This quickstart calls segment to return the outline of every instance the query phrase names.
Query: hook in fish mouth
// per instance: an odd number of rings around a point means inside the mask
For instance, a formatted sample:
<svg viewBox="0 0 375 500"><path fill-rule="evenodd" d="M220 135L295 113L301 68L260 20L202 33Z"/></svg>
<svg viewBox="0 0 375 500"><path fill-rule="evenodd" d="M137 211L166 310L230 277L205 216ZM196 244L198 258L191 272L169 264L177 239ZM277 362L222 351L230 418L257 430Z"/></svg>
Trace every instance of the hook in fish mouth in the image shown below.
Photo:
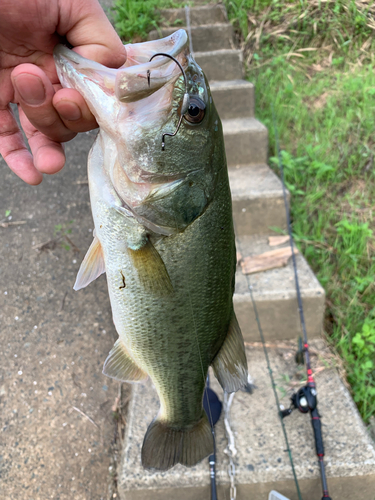
<svg viewBox="0 0 375 500"><path fill-rule="evenodd" d="M190 100L188 91L188 87L186 74L181 64L176 58L169 54L160 52L153 55L149 60L150 63L155 57L159 56L163 56L172 59L178 66L182 73L184 79L185 87L185 92L183 98L180 114L179 123L178 121L177 127L174 133L164 133L162 137L162 151L166 150L165 149L165 136L169 136L174 137L178 132L184 115L189 108ZM151 72L148 68L147 73L147 77L148 85L150 88L151 78Z"/></svg>

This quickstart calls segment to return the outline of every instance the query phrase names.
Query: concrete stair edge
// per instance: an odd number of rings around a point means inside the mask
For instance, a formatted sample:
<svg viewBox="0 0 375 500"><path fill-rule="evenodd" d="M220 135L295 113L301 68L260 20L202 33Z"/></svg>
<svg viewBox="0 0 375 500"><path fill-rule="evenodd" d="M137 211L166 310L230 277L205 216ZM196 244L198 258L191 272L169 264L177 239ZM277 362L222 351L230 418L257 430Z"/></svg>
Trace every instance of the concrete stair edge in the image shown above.
<svg viewBox="0 0 375 500"><path fill-rule="evenodd" d="M301 328L297 300L292 259L289 260L286 266L252 274L247 276L243 274L240 266L237 267L235 292L233 298L235 311L245 340L251 342L260 338L252 302L248 287L251 286L254 300L264 333L268 340L296 340L301 334ZM299 254L296 258L299 281L304 309L307 333L309 338L319 338L322 332L325 303L325 292L303 256ZM267 235L236 235L236 250L244 257L260 254L278 248L287 247L288 243L275 247L269 247Z"/></svg>
<svg viewBox="0 0 375 500"><path fill-rule="evenodd" d="M200 24L211 24L228 22L225 8L219 4L209 4L207 5L202 5L190 7L190 22L193 27ZM169 23L173 23L179 20L186 20L185 9L183 6L182 8L177 8L160 9L159 11L164 22Z"/></svg>
<svg viewBox="0 0 375 500"><path fill-rule="evenodd" d="M255 100L254 85L251 83L245 80L235 79L237 80L217 81L210 81L210 89L215 105L222 120L225 119L233 119L254 117L255 109Z"/></svg>
<svg viewBox="0 0 375 500"><path fill-rule="evenodd" d="M255 118L251 117L246 118L228 119L222 120L224 137L228 166L245 165L250 163L255 164L264 164L268 163L268 130L262 123Z"/></svg>
<svg viewBox="0 0 375 500"><path fill-rule="evenodd" d="M191 26L191 33L194 52L211 51L225 48L228 49L234 48L233 39L233 26L229 23L218 23L216 24L210 24L195 26ZM149 34L149 40L154 40L159 38L168 36L179 29L186 29L185 25L178 28L160 28L157 30L152 30Z"/></svg>
<svg viewBox="0 0 375 500"><path fill-rule="evenodd" d="M235 459L237 491L239 498L257 498L265 500L272 488L292 499L296 498L295 486L276 409L267 367L261 347L247 347L249 369L257 388L253 395L236 392L231 411L231 427L234 432L237 455ZM328 477L328 485L333 499L348 500L359 497L357 492L361 490L361 500L372 500L375 486L375 446L369 436L347 389L335 369L326 369L316 375L319 391L326 456L325 461ZM159 400L149 380L146 384L133 385L133 395L129 409L126 439L127 445L123 452L121 474L118 479L120 500L173 500L178 495L179 500L194 500L198 498L209 498L210 478L207 459L187 470L179 465L164 473L152 473L143 470L140 464L140 451L144 433L157 412ZM296 470L303 497L312 500L320 500L322 495L319 474L319 468L314 446L312 428L308 416L295 412L285 422L291 445ZM222 416L216 427L217 463L217 478L219 493L224 499L229 491L229 479L227 471L227 458L223 452L227 443ZM275 378L287 373L294 362L293 358L282 358L276 347L268 351ZM222 391L215 377L210 377L211 387L221 398ZM311 342L316 350L323 349L321 340ZM281 399L281 403L288 405L288 391ZM303 447L300 441L303 435Z"/></svg>
<svg viewBox="0 0 375 500"><path fill-rule="evenodd" d="M194 58L204 71L208 80L210 81L231 80L240 79L244 77L243 66L243 60L242 53L240 50L228 48L230 49L223 49L199 52L199 51L194 52Z"/></svg>
<svg viewBox="0 0 375 500"><path fill-rule="evenodd" d="M239 236L246 235L265 234L269 234L271 227L277 227L282 229L286 229L286 216L284 208L284 203L282 185L280 180L268 165L250 165L237 168L230 168L228 169L232 197L233 215L236 232Z"/></svg>

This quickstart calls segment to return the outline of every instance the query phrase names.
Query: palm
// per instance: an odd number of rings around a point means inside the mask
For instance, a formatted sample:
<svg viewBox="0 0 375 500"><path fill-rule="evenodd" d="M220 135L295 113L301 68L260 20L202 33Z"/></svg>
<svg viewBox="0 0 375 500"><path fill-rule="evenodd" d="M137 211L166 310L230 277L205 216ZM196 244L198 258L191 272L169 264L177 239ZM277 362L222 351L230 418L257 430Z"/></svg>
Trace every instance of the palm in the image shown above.
<svg viewBox="0 0 375 500"><path fill-rule="evenodd" d="M0 0L0 153L14 172L29 184L38 184L42 179L42 173L54 173L60 170L64 164L65 158L61 143L70 140L79 132L89 130L97 126L95 120L83 99L77 92L71 89L61 89L53 60L53 47L65 37L84 56L110 66L118 66L125 61L126 53L120 41L101 8L97 0ZM32 155L27 149L9 105L12 101L18 104L21 125L27 137Z"/></svg>

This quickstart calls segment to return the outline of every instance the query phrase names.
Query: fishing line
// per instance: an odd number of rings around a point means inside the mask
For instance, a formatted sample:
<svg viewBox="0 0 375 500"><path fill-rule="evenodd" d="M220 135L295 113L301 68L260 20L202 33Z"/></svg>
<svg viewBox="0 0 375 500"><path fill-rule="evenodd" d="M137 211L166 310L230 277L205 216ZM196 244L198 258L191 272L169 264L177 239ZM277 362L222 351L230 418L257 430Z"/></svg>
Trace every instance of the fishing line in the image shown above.
<svg viewBox="0 0 375 500"><path fill-rule="evenodd" d="M192 39L191 32L191 28L190 11L190 7L189 5L185 5L185 12L186 22L189 39L189 50L192 56L194 56L193 49Z"/></svg>
<svg viewBox="0 0 375 500"><path fill-rule="evenodd" d="M188 288L188 294L191 311L192 321L193 319L194 330L196 338L199 356L201 367L202 374L205 386L206 386L206 380L207 378L204 373L203 361L202 359L197 330L195 320L192 303L191 298L190 291ZM211 407L210 405L207 391L205 390L204 392L207 399L207 403L209 410L209 418L212 431L212 432L214 436L214 428L212 416Z"/></svg>
<svg viewBox="0 0 375 500"><path fill-rule="evenodd" d="M262 329L258 312L256 304L254 299L252 287L250 280L249 275L245 275L250 295L259 334L262 342L264 354L266 359L267 366L276 403L278 408L280 408L279 400L276 388L276 384L273 375L273 373L266 346L264 334ZM295 470L292 454L289 443L284 422L281 416L279 411L278 413L286 445L286 450L288 453L289 458L294 479L299 500L303 500L301 494L297 477ZM236 245L239 250L241 255L243 255L239 242L239 238L236 238ZM235 224L233 220L234 227L235 229ZM236 229L235 231L236 235L237 233Z"/></svg>
<svg viewBox="0 0 375 500"><path fill-rule="evenodd" d="M194 329L197 345L200 362L202 374L205 386L204 393L204 397L206 397L207 407L209 411L209 415L207 415L209 419L210 424L213 438L214 454L216 454L216 446L214 426L212 414L211 407L208 395L208 391L206 389L206 382L209 375L205 376L202 357L199 343L199 339L198 335L193 306L191 298L190 289L187 289L189 301ZM178 232L178 224L176 216L173 210L177 234Z"/></svg>
<svg viewBox="0 0 375 500"><path fill-rule="evenodd" d="M320 468L320 472L323 494L322 500L332 500L329 495L324 463L324 449L320 416L317 407L317 392L310 361L309 348L301 294L298 276L296 258L294 247L289 207L284 179L284 173L275 115L274 106L272 103L272 112L276 146L279 163L280 175L282 183L284 203L286 212L288 231L291 249L297 297L300 320L304 341L303 351L307 370L307 384L291 397L291 404L290 409L279 412L282 418L291 414L293 409L297 409L302 413L310 413L314 436L316 452L318 457Z"/></svg>

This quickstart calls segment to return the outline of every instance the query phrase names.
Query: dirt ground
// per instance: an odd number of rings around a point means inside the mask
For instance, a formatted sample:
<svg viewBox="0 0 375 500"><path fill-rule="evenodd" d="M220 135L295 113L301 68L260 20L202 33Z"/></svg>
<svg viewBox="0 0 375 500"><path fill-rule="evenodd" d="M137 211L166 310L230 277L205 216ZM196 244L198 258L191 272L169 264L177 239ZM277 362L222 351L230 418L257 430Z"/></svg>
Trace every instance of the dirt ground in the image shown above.
<svg viewBox="0 0 375 500"><path fill-rule="evenodd" d="M0 380L0 497L4 499L31 500L89 500L108 499L115 470L113 458L118 442L116 413L120 404L118 383L102 375L102 365L117 336L112 321L105 276L78 293L72 289L79 266L92 240L93 223L90 210L86 170L87 154L96 134L91 132L81 135L66 147L68 162L61 173L45 178L41 185L32 187L21 182L0 159L1 182L0 187L0 353L1 357Z"/></svg>

